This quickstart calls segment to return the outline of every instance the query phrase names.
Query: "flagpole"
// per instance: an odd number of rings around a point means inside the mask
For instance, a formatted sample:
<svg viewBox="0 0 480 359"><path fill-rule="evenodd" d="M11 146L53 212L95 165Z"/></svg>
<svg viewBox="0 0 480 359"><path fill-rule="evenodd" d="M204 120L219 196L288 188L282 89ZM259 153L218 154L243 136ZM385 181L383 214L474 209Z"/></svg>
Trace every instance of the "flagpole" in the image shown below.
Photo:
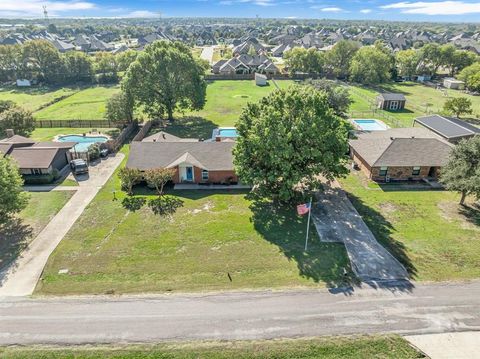
<svg viewBox="0 0 480 359"><path fill-rule="evenodd" d="M309 207L309 212L307 222L306 238L305 245L305 251L307 251L308 247L309 228L310 226L310 219L312 208L311 206L312 202L312 197L310 198Z"/></svg>

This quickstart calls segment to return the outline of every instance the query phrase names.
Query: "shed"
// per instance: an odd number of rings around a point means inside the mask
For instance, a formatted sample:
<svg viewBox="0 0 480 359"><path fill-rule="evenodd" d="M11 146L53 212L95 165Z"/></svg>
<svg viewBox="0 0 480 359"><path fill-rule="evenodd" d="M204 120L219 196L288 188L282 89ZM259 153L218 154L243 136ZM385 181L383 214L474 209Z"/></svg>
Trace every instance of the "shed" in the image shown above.
<svg viewBox="0 0 480 359"><path fill-rule="evenodd" d="M255 73L255 82L257 86L266 86L267 84L267 76L263 74L257 73Z"/></svg>
<svg viewBox="0 0 480 359"><path fill-rule="evenodd" d="M446 88L451 89L463 90L465 88L465 84L463 81L455 79L456 78L445 78L443 82L443 86Z"/></svg>
<svg viewBox="0 0 480 359"><path fill-rule="evenodd" d="M379 93L376 98L377 106L379 109L396 111L394 110L401 110L405 108L406 100L405 95L398 93Z"/></svg>

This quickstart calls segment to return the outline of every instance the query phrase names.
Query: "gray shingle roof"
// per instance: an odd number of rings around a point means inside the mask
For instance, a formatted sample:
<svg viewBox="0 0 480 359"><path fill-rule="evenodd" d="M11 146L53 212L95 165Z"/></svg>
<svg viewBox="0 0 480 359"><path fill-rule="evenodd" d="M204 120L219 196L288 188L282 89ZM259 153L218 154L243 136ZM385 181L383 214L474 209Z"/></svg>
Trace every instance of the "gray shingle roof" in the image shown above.
<svg viewBox="0 0 480 359"><path fill-rule="evenodd" d="M53 161L59 149L60 148L47 148L23 147L21 148L15 148L11 151L10 156L12 158L17 162L19 168L24 169L34 168L45 169L49 168Z"/></svg>
<svg viewBox="0 0 480 359"><path fill-rule="evenodd" d="M184 159L195 158L197 164L201 164L204 169L212 171L227 170L233 170L233 159L232 150L235 142L131 142L130 151L127 167L143 170L161 167L168 167L176 163L183 157Z"/></svg>
<svg viewBox="0 0 480 359"><path fill-rule="evenodd" d="M370 167L378 167L385 166L389 167L408 166L425 166L440 167L446 164L450 152L452 148L447 142L434 138L384 138L378 137L368 138L364 138L349 141L350 145L358 155L364 159Z"/></svg>
<svg viewBox="0 0 480 359"><path fill-rule="evenodd" d="M480 134L480 128L476 127L458 119L451 117L446 117L438 115L429 115L431 116L418 117L415 121L445 138L452 139L462 137L468 137L472 136L476 134Z"/></svg>
<svg viewBox="0 0 480 359"><path fill-rule="evenodd" d="M0 140L1 143L17 143L34 144L35 142L35 141L29 138L22 136L18 135L14 135L11 137L9 137L2 140Z"/></svg>
<svg viewBox="0 0 480 359"><path fill-rule="evenodd" d="M382 98L387 101L406 101L406 99L404 95L400 93L380 93L377 97L378 99L378 97Z"/></svg>

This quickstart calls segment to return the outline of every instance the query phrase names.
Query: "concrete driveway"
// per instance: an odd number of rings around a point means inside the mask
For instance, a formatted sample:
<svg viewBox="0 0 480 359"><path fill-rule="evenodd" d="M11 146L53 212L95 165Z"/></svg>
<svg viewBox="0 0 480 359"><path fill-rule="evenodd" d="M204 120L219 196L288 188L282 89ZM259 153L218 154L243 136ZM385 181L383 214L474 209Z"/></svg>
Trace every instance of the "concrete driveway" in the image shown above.
<svg viewBox="0 0 480 359"><path fill-rule="evenodd" d="M321 241L344 243L354 272L362 281L369 282L396 281L403 281L408 279L408 274L404 266L377 241L372 233L336 181L329 185L325 185L325 191L318 194L318 201L312 210L312 217Z"/></svg>
<svg viewBox="0 0 480 359"><path fill-rule="evenodd" d="M124 154L117 154L90 167L90 172L88 176L78 177L79 187L69 187L69 189L73 188L77 191L68 202L39 234L17 260L0 273L0 296L23 296L32 294L45 265L50 255L66 234L87 206L110 177L123 160ZM31 188L34 190L39 190L39 188Z"/></svg>
<svg viewBox="0 0 480 359"><path fill-rule="evenodd" d="M209 62L209 64L213 64L213 58L215 46L209 46L203 48L201 53L200 58Z"/></svg>

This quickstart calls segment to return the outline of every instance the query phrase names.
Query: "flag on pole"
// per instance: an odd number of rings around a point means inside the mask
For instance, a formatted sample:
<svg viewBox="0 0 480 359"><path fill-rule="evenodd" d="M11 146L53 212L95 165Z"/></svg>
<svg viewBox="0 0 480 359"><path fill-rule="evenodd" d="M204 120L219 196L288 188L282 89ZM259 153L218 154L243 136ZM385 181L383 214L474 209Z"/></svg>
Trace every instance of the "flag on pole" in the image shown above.
<svg viewBox="0 0 480 359"><path fill-rule="evenodd" d="M306 204L301 204L297 206L297 211L298 215L304 215L310 212L311 207L311 203L304 203Z"/></svg>

